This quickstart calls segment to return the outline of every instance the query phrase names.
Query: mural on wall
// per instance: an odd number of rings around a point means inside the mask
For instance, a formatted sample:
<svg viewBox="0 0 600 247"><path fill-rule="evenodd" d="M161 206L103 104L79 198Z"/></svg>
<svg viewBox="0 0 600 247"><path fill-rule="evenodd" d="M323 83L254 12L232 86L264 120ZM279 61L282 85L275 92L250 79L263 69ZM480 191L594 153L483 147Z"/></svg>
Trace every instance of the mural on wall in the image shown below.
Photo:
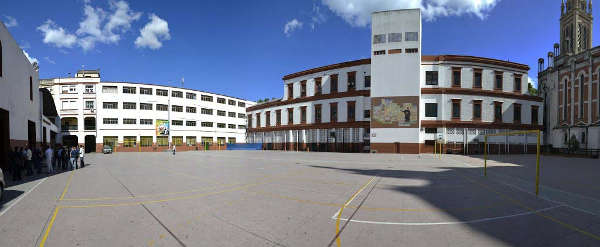
<svg viewBox="0 0 600 247"><path fill-rule="evenodd" d="M419 103L419 96L405 96L403 97L384 97L372 98L372 115L371 128L419 128L419 113L418 109Z"/></svg>
<svg viewBox="0 0 600 247"><path fill-rule="evenodd" d="M156 136L168 136L169 134L169 121L167 120L156 120Z"/></svg>

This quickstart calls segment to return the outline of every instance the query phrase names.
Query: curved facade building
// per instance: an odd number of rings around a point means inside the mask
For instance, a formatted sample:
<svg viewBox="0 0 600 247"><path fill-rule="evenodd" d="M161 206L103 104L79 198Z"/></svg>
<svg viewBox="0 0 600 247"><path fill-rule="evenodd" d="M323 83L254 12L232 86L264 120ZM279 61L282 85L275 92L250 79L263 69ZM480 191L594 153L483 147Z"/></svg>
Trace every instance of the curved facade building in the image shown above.
<svg viewBox="0 0 600 247"><path fill-rule="evenodd" d="M253 106L254 102L232 97L189 89L140 83L122 82L101 82L99 71L79 71L75 78L59 78L41 81L41 86L50 89L56 103L61 120L62 140L63 145L85 145L87 151L101 151L106 146L112 147L114 151L142 151L160 151L168 149L170 145L175 145L180 150L225 149L228 143L244 143L247 123L245 111L246 107Z"/></svg>
<svg viewBox="0 0 600 247"><path fill-rule="evenodd" d="M444 139L444 152L469 153L482 152L483 135L502 131L542 129L542 98L528 95L528 65L488 58L452 55L421 56L421 22L420 9L378 12L373 14L372 21L373 38L371 59L364 59L315 68L284 76L283 99L256 105L247 109L249 124L247 143L262 143L265 149L356 152L413 153L433 152L435 140ZM490 152L527 152L536 141L534 137L518 136L506 141L505 137L491 138Z"/></svg>

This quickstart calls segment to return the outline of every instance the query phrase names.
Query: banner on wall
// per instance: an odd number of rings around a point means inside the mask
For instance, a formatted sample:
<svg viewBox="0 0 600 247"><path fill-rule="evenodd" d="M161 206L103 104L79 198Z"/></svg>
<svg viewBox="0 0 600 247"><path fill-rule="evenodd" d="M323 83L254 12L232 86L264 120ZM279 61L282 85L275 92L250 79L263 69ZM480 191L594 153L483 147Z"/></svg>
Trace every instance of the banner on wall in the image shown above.
<svg viewBox="0 0 600 247"><path fill-rule="evenodd" d="M418 108L419 104L419 96L400 96L398 97L376 97L372 98L372 117L371 128L418 128L419 124L419 112Z"/></svg>
<svg viewBox="0 0 600 247"><path fill-rule="evenodd" d="M169 127L169 121L167 120L156 120L156 136L168 136L170 128Z"/></svg>

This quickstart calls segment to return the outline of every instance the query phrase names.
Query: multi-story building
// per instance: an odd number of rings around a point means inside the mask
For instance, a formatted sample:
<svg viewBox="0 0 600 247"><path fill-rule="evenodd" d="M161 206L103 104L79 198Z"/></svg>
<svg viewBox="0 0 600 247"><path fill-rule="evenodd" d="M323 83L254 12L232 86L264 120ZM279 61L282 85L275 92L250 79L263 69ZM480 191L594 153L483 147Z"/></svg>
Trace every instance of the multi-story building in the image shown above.
<svg viewBox="0 0 600 247"><path fill-rule="evenodd" d="M444 151L471 153L482 152L483 135L500 131L533 130L542 128L542 98L528 94L528 65L488 58L452 55L421 56L421 14L419 9L406 10L375 12L372 17L372 54L370 58L319 67L283 76L284 90L282 99L256 105L247 109L249 126L247 143L264 143L266 149L357 152L416 153L433 152L436 140L441 139L445 142ZM507 141L505 137L491 138L490 152L526 152L537 140L523 136L516 136Z"/></svg>
<svg viewBox="0 0 600 247"><path fill-rule="evenodd" d="M101 82L100 71L82 70L73 78L59 78L42 80L42 86L50 89L56 103L61 120L62 138L63 145L85 145L87 151L99 151L106 146L110 146L116 151L158 151L167 149L174 144L179 150L223 149L227 143L244 143L247 123L245 111L246 106L254 106L254 102L222 95L183 88L128 82Z"/></svg>
<svg viewBox="0 0 600 247"><path fill-rule="evenodd" d="M592 1L578 0L569 0L561 4L560 33L560 43L554 44L554 51L548 53L548 63L546 68L543 57L539 59L539 72L538 77L540 94L545 98L546 111L544 115L546 143L554 148L568 148L571 141L571 148L574 148L573 143L578 143L580 148L587 149L600 149L600 89L599 85L600 63L600 46L592 47L592 30L593 25L592 6Z"/></svg>

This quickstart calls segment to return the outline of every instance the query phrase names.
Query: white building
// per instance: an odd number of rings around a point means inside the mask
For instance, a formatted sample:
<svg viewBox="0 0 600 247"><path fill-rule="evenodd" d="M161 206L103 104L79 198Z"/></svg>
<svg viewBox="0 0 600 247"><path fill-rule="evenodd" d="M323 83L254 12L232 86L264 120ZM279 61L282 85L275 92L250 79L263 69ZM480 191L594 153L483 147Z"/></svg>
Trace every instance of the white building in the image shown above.
<svg viewBox="0 0 600 247"><path fill-rule="evenodd" d="M266 149L356 152L414 153L433 152L435 139L442 137L446 143L444 151L462 153L476 153L482 151L483 134L501 131L542 129L542 98L528 95L527 87L529 66L521 64L481 57L449 55L421 56L421 15L419 9L376 12L372 16L372 57L315 68L283 76L284 90L283 99L260 104L248 108L249 126L248 143L263 143ZM490 152L526 152L528 147L525 143L534 144L536 139L518 135L507 141L505 137L491 138Z"/></svg>
<svg viewBox="0 0 600 247"><path fill-rule="evenodd" d="M227 143L245 143L246 123L245 107L254 105L254 102L217 94L182 88L127 82L102 82L99 71L89 70L78 71L74 78L56 78L42 81L42 86L50 89L56 103L61 120L62 138L63 145L85 145L87 151L101 151L104 146L110 146L116 151L158 151L167 149L171 145L175 145L180 150L224 149Z"/></svg>

